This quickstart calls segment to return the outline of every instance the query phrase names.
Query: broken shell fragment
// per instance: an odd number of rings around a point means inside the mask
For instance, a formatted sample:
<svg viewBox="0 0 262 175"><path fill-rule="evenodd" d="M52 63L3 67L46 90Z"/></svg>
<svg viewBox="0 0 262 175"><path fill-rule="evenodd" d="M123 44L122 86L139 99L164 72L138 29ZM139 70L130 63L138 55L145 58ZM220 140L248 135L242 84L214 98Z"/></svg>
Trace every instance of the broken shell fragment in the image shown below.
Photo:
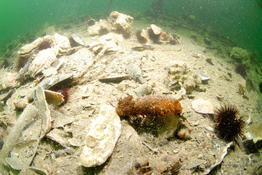
<svg viewBox="0 0 262 175"><path fill-rule="evenodd" d="M61 93L53 91L47 90L43 91L45 92L46 100L48 104L52 104L58 106L64 103L65 99L64 101L64 97Z"/></svg>
<svg viewBox="0 0 262 175"><path fill-rule="evenodd" d="M197 73L201 80L203 84L207 84L208 82L209 79L210 81L210 77L201 73L202 72L199 72Z"/></svg>
<svg viewBox="0 0 262 175"><path fill-rule="evenodd" d="M203 98L198 98L200 99L197 99L193 101L192 102L192 108L193 108L195 112L203 114L214 114L214 108L210 101L202 99Z"/></svg>
<svg viewBox="0 0 262 175"><path fill-rule="evenodd" d="M92 167L102 165L111 155L114 149L116 143L120 135L121 131L121 124L119 116L116 114L115 110L112 106L108 105L101 105L99 114L98 115L90 125L87 129L87 135L85 139L86 141L85 145L82 150L80 157L81 164L86 167Z"/></svg>

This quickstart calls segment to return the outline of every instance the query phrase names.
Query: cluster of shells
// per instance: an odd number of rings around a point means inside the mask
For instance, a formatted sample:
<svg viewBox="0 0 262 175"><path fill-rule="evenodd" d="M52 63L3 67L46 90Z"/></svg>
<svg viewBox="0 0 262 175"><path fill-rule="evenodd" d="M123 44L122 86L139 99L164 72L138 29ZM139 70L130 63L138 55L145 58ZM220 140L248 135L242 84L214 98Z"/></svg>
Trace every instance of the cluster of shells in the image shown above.
<svg viewBox="0 0 262 175"><path fill-rule="evenodd" d="M93 25L88 28L89 35L93 36L96 35L102 35L111 32L115 32L121 34L126 38L128 38L131 34L132 25L133 21L134 18L128 15L122 13L116 12L118 11L114 11L110 13L108 20L105 19L101 19L98 21Z"/></svg>
<svg viewBox="0 0 262 175"><path fill-rule="evenodd" d="M175 35L168 34L168 33L164 31L158 26L154 24L151 24L150 26L145 29L140 30L136 32L136 36L138 40L141 44L152 43L166 43L175 44L179 43L179 36Z"/></svg>
<svg viewBox="0 0 262 175"><path fill-rule="evenodd" d="M6 70L1 73L0 82L0 86L1 100L3 95L8 96L7 105L12 106L15 110L19 110L23 111L22 116L25 118L35 118L40 113L44 115L37 118L40 122L42 116L46 121L44 134L49 138L63 145L62 141L57 138L58 129L50 129L51 123L51 118L50 114L52 112L47 104L51 104L57 106L63 104L65 100L63 94L50 90L50 88L65 80L72 79L79 80L81 76L88 72L88 68L92 66L97 58L109 53L114 53L118 51L122 41L132 35L132 30L133 17L115 11L110 14L108 19L103 19L96 22L91 26L88 27L89 36L95 37L96 40L87 44L80 37L73 35L68 37L57 33L40 37L35 40L31 43L25 45L18 50L18 57L16 63L17 72L13 72ZM98 115L84 132L86 137L84 143L80 158L81 164L87 167L91 167L100 165L104 163L112 153L121 132L121 125L119 117L112 106L103 104L100 109ZM136 35L137 39L140 43L167 43L174 44L178 43L178 37L166 33L158 26L151 24L148 28L138 31ZM37 133L37 129L42 127L27 127L27 132ZM35 154L40 140L44 135L41 135L41 138L37 137L37 143L34 142ZM28 77L33 78L33 81L25 83ZM6 90L17 88L16 92L10 91L6 92ZM30 159L25 167L29 166L32 160ZM10 162L14 161L14 157L10 156ZM19 88L19 83L25 84ZM34 106L33 100L39 106ZM182 73L180 79L184 79ZM70 123L74 120L70 118ZM23 154L24 150L19 150ZM25 160L20 159L21 163ZM182 84L186 84L184 80ZM22 123L26 125L29 123Z"/></svg>
<svg viewBox="0 0 262 175"><path fill-rule="evenodd" d="M198 90L202 81L199 75L195 73L189 68L188 68L186 64L173 64L167 68L168 70L168 74L166 84L170 90L175 91L173 90L178 91L182 89L185 89L187 94L191 94L193 90Z"/></svg>

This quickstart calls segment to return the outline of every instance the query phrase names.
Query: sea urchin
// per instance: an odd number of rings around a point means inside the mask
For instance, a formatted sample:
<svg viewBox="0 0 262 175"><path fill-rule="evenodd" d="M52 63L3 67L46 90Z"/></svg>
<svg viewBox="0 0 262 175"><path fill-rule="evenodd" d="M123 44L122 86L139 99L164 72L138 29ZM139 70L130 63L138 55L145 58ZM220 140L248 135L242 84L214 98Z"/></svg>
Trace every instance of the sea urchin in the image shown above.
<svg viewBox="0 0 262 175"><path fill-rule="evenodd" d="M215 111L214 120L215 120L216 128L215 128L219 136L220 137L225 140L227 141L231 141L242 135L244 126L244 122L242 118L238 116L239 112L237 108L235 106L231 105L223 105Z"/></svg>

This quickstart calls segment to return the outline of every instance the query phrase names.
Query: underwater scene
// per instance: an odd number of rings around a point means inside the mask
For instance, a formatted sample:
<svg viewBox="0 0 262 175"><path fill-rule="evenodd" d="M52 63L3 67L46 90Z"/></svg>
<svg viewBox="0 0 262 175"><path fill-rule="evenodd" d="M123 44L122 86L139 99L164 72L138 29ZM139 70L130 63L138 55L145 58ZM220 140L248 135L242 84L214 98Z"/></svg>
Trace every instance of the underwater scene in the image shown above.
<svg viewBox="0 0 262 175"><path fill-rule="evenodd" d="M192 175L262 175L262 0L111 0L47 0L43 1L33 0L21 0L16 2L0 1L0 175Z"/></svg>

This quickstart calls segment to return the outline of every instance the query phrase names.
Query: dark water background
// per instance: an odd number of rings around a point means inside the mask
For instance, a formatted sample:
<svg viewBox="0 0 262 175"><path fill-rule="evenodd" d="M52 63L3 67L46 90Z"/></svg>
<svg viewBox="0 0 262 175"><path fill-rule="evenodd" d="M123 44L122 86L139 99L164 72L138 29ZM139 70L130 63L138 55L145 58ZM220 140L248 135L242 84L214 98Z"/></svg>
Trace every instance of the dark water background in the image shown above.
<svg viewBox="0 0 262 175"><path fill-rule="evenodd" d="M262 60L262 8L257 4L256 0L163 0L163 12L167 14L168 16L176 18L182 16L187 16L191 15L195 16L196 21L202 24L203 27L211 28L222 35L232 40L240 46L256 52L260 54L260 60ZM110 0L46 0L42 1L38 0L0 0L0 55L6 51L6 47L12 41L22 37L29 37L50 25L56 25L77 20L82 17L90 15L106 15L107 10ZM150 11L152 0L112 0L109 11L116 10L133 15Z"/></svg>

